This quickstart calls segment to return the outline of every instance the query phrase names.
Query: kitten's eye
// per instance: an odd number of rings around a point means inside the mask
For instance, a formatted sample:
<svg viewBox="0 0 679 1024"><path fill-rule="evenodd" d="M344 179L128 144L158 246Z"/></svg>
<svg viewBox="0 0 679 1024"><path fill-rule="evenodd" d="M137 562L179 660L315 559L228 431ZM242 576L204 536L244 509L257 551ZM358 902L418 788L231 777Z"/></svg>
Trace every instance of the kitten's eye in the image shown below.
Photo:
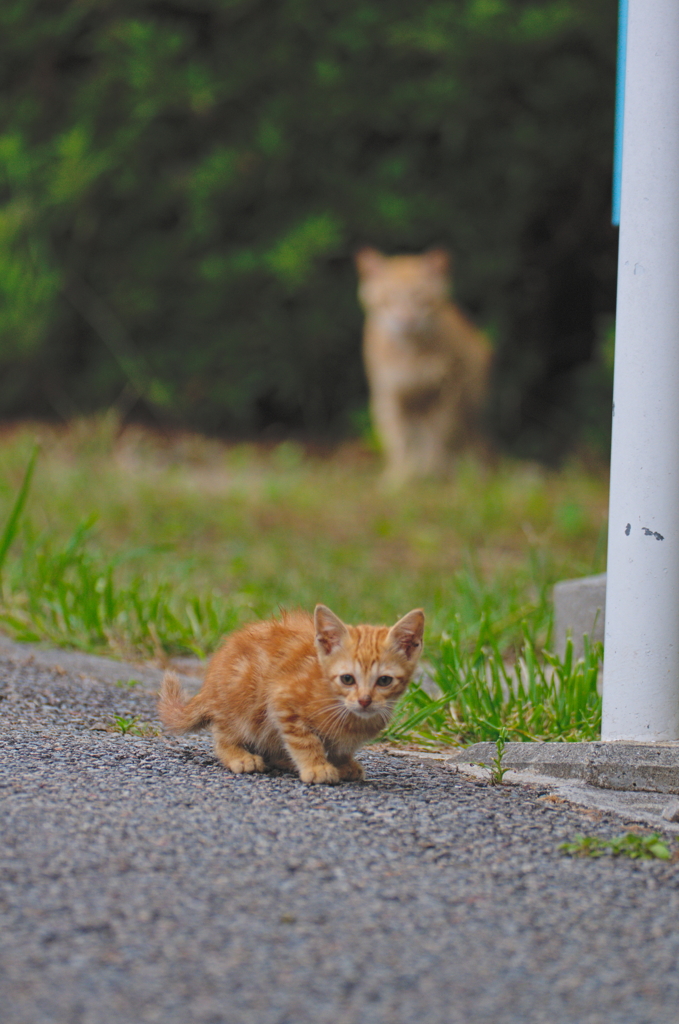
<svg viewBox="0 0 679 1024"><path fill-rule="evenodd" d="M345 685L349 686L355 684L355 680L352 674L344 674L340 676L340 681Z"/></svg>
<svg viewBox="0 0 679 1024"><path fill-rule="evenodd" d="M393 677L387 675L383 675L377 679L376 684L377 685L382 687L386 687L390 685L393 681Z"/></svg>

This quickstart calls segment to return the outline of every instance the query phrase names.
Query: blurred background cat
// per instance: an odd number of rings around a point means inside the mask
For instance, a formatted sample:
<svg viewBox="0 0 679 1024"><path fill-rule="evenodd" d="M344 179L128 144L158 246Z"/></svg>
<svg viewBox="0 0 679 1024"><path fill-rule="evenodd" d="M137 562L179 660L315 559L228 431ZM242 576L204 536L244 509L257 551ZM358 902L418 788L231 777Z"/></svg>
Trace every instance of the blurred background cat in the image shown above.
<svg viewBox="0 0 679 1024"><path fill-rule="evenodd" d="M360 280L359 297L366 314L364 334L364 359L370 390L370 407L372 420L386 457L388 477L397 482L420 476L443 475L453 468L455 455L469 447L480 447L482 414L488 395L492 351L487 339L450 300L450 260L447 252L436 248L423 254L387 257L373 248L363 248L355 255Z"/></svg>

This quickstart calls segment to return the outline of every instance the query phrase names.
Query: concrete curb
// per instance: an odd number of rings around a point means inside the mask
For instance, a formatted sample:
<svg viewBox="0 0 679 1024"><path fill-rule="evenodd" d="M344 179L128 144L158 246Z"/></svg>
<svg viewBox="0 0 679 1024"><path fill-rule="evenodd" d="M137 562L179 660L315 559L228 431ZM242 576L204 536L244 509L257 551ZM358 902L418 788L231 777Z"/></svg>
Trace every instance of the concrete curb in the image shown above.
<svg viewBox="0 0 679 1024"><path fill-rule="evenodd" d="M505 746L502 765L517 772L528 771L552 778L567 779L579 779L588 785L615 790L679 794L679 741L666 743L650 744L619 742L586 742L578 743L556 742L543 743L525 742L509 743ZM447 759L454 764L490 763L497 755L496 745L487 741L448 755Z"/></svg>

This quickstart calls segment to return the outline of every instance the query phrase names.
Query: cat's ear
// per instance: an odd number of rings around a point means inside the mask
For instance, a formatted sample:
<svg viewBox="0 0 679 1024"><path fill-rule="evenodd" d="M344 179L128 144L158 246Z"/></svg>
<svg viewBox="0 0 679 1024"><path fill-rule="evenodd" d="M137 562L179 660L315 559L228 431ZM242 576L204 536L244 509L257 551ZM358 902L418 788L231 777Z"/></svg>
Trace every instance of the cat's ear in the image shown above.
<svg viewBox="0 0 679 1024"><path fill-rule="evenodd" d="M328 656L338 647L342 644L348 633L346 625L327 607L319 603L314 610L314 622L316 633L316 645L320 656Z"/></svg>
<svg viewBox="0 0 679 1024"><path fill-rule="evenodd" d="M363 247L355 253L355 265L361 278L369 278L379 271L383 266L385 258L382 253L371 247Z"/></svg>
<svg viewBox="0 0 679 1024"><path fill-rule="evenodd" d="M449 252L442 248L434 248L424 253L424 258L431 271L443 277L448 277L451 271L451 256Z"/></svg>
<svg viewBox="0 0 679 1024"><path fill-rule="evenodd" d="M402 618L390 629L387 639L388 643L402 653L410 661L416 661L421 654L425 617L422 609L414 609Z"/></svg>

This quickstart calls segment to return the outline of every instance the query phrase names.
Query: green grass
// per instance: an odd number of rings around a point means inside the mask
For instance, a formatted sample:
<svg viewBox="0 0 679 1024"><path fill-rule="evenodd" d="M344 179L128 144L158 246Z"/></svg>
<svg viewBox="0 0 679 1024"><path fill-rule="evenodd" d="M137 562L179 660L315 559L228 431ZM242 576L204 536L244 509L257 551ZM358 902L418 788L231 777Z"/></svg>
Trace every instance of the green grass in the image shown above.
<svg viewBox="0 0 679 1024"><path fill-rule="evenodd" d="M605 552L606 474L574 462L557 474L529 464L502 461L492 470L470 459L462 463L455 482L421 484L399 493L381 487L377 455L355 443L326 453L286 443L275 446L229 445L188 434L166 436L134 427L120 432L114 419L104 417L57 429L27 424L4 432L0 439L0 624L12 637L143 659L213 651L222 635L246 620L275 614L280 607L306 607L322 601L348 621L392 622L413 607L424 606L427 616L426 660L442 695L437 701L413 687L388 734L394 739L445 742L556 736L573 739L597 734L599 707L595 684L599 650L590 649L584 663L559 665L550 654L551 586L558 579L602 570Z"/></svg>
<svg viewBox="0 0 679 1024"><path fill-rule="evenodd" d="M659 833L644 835L633 833L628 833L605 839L594 836L576 835L574 841L560 844L559 851L571 856L597 858L608 854L615 857L622 856L634 859L657 859L668 860L672 858L672 853L670 848Z"/></svg>
<svg viewBox="0 0 679 1024"><path fill-rule="evenodd" d="M133 549L109 556L99 549L92 537L92 521L88 520L78 526L65 542L59 543L44 535L33 536L27 529L21 550L3 586L3 606L0 612L0 622L16 640L27 642L44 640L89 651L108 649L114 653L131 657L161 657L165 654L192 653L202 656L215 647L221 637L240 622L239 610L218 593L194 594L185 589L175 590L169 580L149 575L138 567L154 560L159 546ZM129 566L136 566L130 575Z"/></svg>
<svg viewBox="0 0 679 1024"><path fill-rule="evenodd" d="M415 740L427 745L445 743L462 745L484 741L560 740L565 741L598 739L601 723L601 700L596 687L603 654L601 644L590 644L586 636L584 658L574 661L572 641L568 641L563 661L548 651L538 652L528 629L517 659L507 662L495 640L468 650L458 636L441 636L431 672L441 696L432 696L421 686L412 686L407 701L402 703L383 737L395 741Z"/></svg>
<svg viewBox="0 0 679 1024"><path fill-rule="evenodd" d="M476 766L484 769L488 771L488 783L493 786L502 785L504 780L504 776L510 769L503 765L503 760L505 751L506 741L504 733L496 738L496 756L492 759L490 764L483 762L475 762Z"/></svg>
<svg viewBox="0 0 679 1024"><path fill-rule="evenodd" d="M113 715L111 721L110 731L119 733L122 735L129 735L145 737L158 735L158 730L152 725L148 723L142 722L140 716L127 716Z"/></svg>

